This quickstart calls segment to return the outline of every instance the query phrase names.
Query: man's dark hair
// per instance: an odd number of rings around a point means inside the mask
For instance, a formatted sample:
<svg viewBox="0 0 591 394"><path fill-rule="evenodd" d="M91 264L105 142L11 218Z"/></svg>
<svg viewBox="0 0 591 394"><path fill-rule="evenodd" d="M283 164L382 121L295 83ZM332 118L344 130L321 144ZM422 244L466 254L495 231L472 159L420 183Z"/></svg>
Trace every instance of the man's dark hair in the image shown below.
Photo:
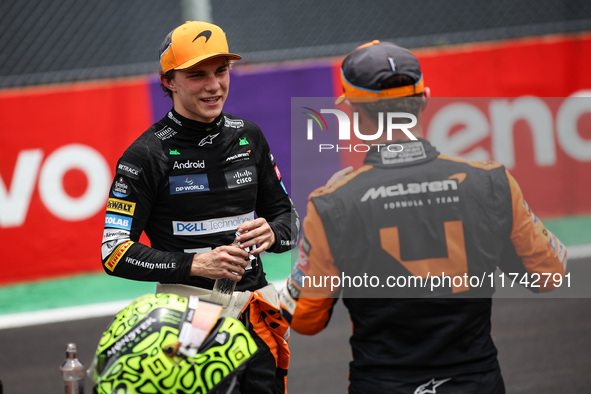
<svg viewBox="0 0 591 394"><path fill-rule="evenodd" d="M175 74L176 70L172 69L165 73L160 70L160 76L165 78L168 79L174 79ZM170 97L172 100L172 91L169 89L161 82L160 85L161 89L162 89L166 96Z"/></svg>
<svg viewBox="0 0 591 394"><path fill-rule="evenodd" d="M384 99L374 102L369 102L355 103L370 119L378 119L378 115L381 111L382 113L393 112L403 112L410 113L418 117L421 111L423 93L413 95L404 97ZM407 75L398 74L388 78L381 83L380 89L385 89L413 85L417 82Z"/></svg>

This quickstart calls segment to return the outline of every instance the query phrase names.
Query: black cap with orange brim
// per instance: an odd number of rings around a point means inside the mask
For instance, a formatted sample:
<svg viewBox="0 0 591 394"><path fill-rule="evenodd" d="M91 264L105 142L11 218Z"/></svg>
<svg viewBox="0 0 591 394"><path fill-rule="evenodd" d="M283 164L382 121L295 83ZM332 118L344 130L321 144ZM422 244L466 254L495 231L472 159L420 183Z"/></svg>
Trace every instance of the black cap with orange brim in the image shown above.
<svg viewBox="0 0 591 394"><path fill-rule="evenodd" d="M344 59L341 69L341 79L344 92L336 101L337 106L346 99L356 101L375 101L386 98L404 97L422 93L424 89L424 82L419 62L411 52L390 42L382 42L375 40L358 47ZM415 83L410 85L385 89L381 89L381 83L392 76L397 74L408 75Z"/></svg>

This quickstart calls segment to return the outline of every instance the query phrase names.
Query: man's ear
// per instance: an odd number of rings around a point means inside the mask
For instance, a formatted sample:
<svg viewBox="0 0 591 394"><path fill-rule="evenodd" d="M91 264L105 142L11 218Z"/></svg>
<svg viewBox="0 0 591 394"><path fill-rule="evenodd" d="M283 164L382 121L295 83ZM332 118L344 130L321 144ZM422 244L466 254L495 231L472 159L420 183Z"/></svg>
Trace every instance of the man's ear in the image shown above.
<svg viewBox="0 0 591 394"><path fill-rule="evenodd" d="M168 78L164 77L166 76L160 75L160 80L163 85L170 90L174 92L176 92L174 81L173 79Z"/></svg>
<svg viewBox="0 0 591 394"><path fill-rule="evenodd" d="M431 96L430 88L429 87L425 87L423 93L421 109L421 111L424 111L426 108Z"/></svg>

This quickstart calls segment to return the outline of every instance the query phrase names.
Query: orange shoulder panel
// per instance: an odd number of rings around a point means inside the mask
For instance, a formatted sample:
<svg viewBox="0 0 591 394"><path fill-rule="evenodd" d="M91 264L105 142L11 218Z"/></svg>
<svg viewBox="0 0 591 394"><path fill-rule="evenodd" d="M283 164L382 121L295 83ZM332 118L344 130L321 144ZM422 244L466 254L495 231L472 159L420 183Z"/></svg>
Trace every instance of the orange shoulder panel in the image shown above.
<svg viewBox="0 0 591 394"><path fill-rule="evenodd" d="M361 173L368 171L374 167L371 165L365 165L352 172L341 179L329 185L324 185L316 189L309 195L309 199L326 194L330 193L341 187L346 184L354 178Z"/></svg>

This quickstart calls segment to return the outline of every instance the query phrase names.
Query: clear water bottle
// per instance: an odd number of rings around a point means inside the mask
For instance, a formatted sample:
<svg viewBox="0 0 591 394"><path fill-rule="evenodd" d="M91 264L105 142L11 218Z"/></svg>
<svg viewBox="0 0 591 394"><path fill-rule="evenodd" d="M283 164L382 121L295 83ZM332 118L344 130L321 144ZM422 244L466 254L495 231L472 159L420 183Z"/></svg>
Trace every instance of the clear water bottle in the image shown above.
<svg viewBox="0 0 591 394"><path fill-rule="evenodd" d="M210 301L215 302L220 304L224 307L228 307L232 296L236 286L236 282L230 279L222 278L215 281L213 289L211 296Z"/></svg>
<svg viewBox="0 0 591 394"><path fill-rule="evenodd" d="M75 343L68 343L66 349L66 359L61 366L62 376L65 389L65 394L84 394L84 367L77 357L77 349Z"/></svg>
<svg viewBox="0 0 591 394"><path fill-rule="evenodd" d="M222 278L215 281L211 296L210 301L215 302L221 304L224 308L228 307L232 296L234 291L236 287L237 282L226 278ZM242 234L236 230L235 237L237 237ZM241 244L235 239L233 243L235 245ZM246 251L249 252L249 248L246 249Z"/></svg>

